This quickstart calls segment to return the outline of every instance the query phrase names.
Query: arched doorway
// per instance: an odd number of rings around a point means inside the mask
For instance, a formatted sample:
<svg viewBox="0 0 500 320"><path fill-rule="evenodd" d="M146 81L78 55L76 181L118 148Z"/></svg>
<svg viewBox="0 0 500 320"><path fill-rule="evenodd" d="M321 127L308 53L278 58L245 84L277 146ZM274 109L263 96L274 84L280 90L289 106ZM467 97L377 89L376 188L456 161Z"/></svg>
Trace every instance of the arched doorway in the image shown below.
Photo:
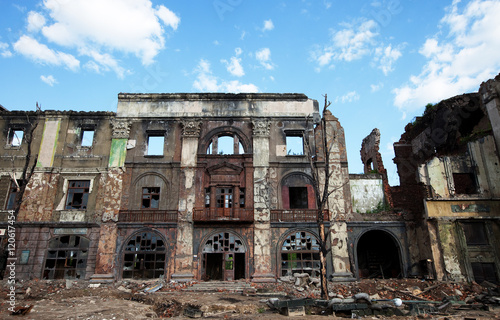
<svg viewBox="0 0 500 320"><path fill-rule="evenodd" d="M320 262L320 246L317 238L309 232L305 231L295 231L287 236L283 242L281 248L281 267L280 276L290 276L296 273L307 273L313 277L319 277L321 265Z"/></svg>
<svg viewBox="0 0 500 320"><path fill-rule="evenodd" d="M43 274L43 279L85 279L86 270L90 240L83 237L75 235L65 235L54 238L49 241Z"/></svg>
<svg viewBox="0 0 500 320"><path fill-rule="evenodd" d="M360 278L397 278L402 276L400 249L399 245L394 237L386 231L378 230L371 230L363 234L358 241L357 246L357 260L358 274Z"/></svg>
<svg viewBox="0 0 500 320"><path fill-rule="evenodd" d="M122 278L145 279L158 278L165 273L166 251L165 243L162 237L155 232L147 231L137 233L129 239L124 249L123 268Z"/></svg>
<svg viewBox="0 0 500 320"><path fill-rule="evenodd" d="M211 280L218 280L229 281L241 279L245 279L246 271L246 248L243 241L235 234L228 232L220 232L210 236L205 243L202 250L203 260L202 279L206 281Z"/></svg>

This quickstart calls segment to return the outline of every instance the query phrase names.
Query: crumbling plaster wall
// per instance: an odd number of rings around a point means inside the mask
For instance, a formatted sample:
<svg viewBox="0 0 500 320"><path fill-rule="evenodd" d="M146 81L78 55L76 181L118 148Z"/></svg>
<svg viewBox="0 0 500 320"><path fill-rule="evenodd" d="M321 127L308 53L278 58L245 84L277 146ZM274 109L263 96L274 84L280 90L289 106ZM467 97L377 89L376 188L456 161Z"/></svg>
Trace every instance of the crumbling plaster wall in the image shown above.
<svg viewBox="0 0 500 320"><path fill-rule="evenodd" d="M380 175L376 174L367 174L361 175L349 174L350 182L351 200L353 212L357 212L362 213L371 212L383 205L385 200L383 183Z"/></svg>

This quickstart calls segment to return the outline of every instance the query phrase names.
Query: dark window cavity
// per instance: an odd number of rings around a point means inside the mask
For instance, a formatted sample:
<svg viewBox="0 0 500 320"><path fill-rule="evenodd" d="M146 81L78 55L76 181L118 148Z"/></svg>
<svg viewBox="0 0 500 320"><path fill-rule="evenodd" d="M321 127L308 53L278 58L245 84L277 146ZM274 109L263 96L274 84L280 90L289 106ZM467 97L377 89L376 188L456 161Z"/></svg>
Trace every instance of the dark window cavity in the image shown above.
<svg viewBox="0 0 500 320"><path fill-rule="evenodd" d="M142 189L142 199L141 208L144 209L158 209L159 207L160 191L160 187L145 187L143 188Z"/></svg>
<svg viewBox="0 0 500 320"><path fill-rule="evenodd" d="M87 208L88 196L89 196L90 180L70 180L68 183L68 190L66 204L65 209L68 210L74 209L79 210L83 210Z"/></svg>
<svg viewBox="0 0 500 320"><path fill-rule="evenodd" d="M453 173L453 177L455 188L455 193L458 194L475 194L477 193L477 189L475 175L472 173Z"/></svg>
<svg viewBox="0 0 500 320"><path fill-rule="evenodd" d="M133 237L126 245L124 253L123 278L142 279L147 279L158 278L165 274L166 249L164 241L157 235L151 232L142 232Z"/></svg>
<svg viewBox="0 0 500 320"><path fill-rule="evenodd" d="M307 187L289 187L289 189L290 209L307 209L308 207L308 194Z"/></svg>
<svg viewBox="0 0 500 320"><path fill-rule="evenodd" d="M464 231L466 242L468 246L476 246L489 245L486 228L483 222L463 222L462 225Z"/></svg>
<svg viewBox="0 0 500 320"><path fill-rule="evenodd" d="M86 267L88 257L89 243L89 239L74 235L66 235L50 240L49 243L43 274L43 279L85 279Z"/></svg>

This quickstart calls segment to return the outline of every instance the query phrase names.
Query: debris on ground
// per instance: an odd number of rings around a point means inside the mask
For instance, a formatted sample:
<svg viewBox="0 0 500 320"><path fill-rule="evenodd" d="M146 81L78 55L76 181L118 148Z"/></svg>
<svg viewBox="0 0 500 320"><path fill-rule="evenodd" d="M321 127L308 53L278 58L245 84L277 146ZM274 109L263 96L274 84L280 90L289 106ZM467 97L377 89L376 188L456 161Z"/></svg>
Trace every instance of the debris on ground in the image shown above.
<svg viewBox="0 0 500 320"><path fill-rule="evenodd" d="M498 285L484 281L481 285L476 283L461 283L412 279L370 279L346 283L329 283L329 294L327 299L322 301L317 279L301 273L292 276L279 278L276 283L253 283L249 281L241 281L242 285L234 286L223 283L210 292L198 292L193 289L202 284L198 282L177 283L159 279L147 281L125 280L98 285L80 280L41 280L17 281L15 293L18 313L27 315L26 319L52 320L58 318L65 319L68 308L72 309L72 316L87 319L125 319L170 318L233 318L246 319L263 318L280 319L280 317L305 314L309 317L319 317L327 315L341 317L375 317L382 318L392 316L402 319L410 319L439 316L452 318L456 315L470 315L469 318L480 319L500 319L500 290ZM0 319L14 317L7 313L7 295L10 291L7 282L3 282L0 294L1 302ZM235 291L236 287L244 289Z"/></svg>

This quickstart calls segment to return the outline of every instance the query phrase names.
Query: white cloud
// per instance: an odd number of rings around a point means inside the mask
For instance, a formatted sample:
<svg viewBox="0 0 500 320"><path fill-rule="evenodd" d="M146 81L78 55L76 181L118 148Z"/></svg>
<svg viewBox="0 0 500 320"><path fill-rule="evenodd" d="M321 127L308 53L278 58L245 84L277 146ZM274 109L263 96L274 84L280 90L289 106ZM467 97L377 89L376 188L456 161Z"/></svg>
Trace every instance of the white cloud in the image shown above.
<svg viewBox="0 0 500 320"><path fill-rule="evenodd" d="M98 70L102 71L113 70L121 78L125 71L119 66L118 59L113 56L117 53L132 54L139 58L144 66L154 62L156 56L165 46L165 35L168 29L177 30L180 23L180 17L163 5L153 6L151 0L129 0L125 1L109 0L43 0L42 9L48 14L44 17L41 13L32 11L27 14L27 31L32 32L40 30L45 39L38 39L40 45L45 46L47 50L56 51L49 48L51 42L67 49L76 49L80 55L86 55L93 60L94 64L89 64L91 70ZM23 54L40 61L47 61L43 58L39 59L28 52L22 51Z"/></svg>
<svg viewBox="0 0 500 320"><path fill-rule="evenodd" d="M327 10L331 8L332 4L332 3L328 1L324 1L325 8L327 9Z"/></svg>
<svg viewBox="0 0 500 320"><path fill-rule="evenodd" d="M5 58L11 57L12 56L12 52L8 49L9 47L10 46L6 43L0 42L0 55Z"/></svg>
<svg viewBox="0 0 500 320"><path fill-rule="evenodd" d="M38 31L45 25L46 21L43 15L39 13L34 11L30 11L28 14L27 23L28 21L27 30L30 32L34 32Z"/></svg>
<svg viewBox="0 0 500 320"><path fill-rule="evenodd" d="M216 76L214 76L211 70L209 61L202 59L194 70L197 75L197 77L192 86L197 90L203 92L225 92L238 93L243 92L250 93L259 92L258 87L253 84L244 84L236 80L230 81L219 80Z"/></svg>
<svg viewBox="0 0 500 320"><path fill-rule="evenodd" d="M383 71L384 75L388 75L389 72L393 71L393 63L399 59L402 55L400 48L392 48L392 44L384 48L382 47L376 48L374 60L379 63L378 68Z"/></svg>
<svg viewBox="0 0 500 320"><path fill-rule="evenodd" d="M64 66L69 69L76 72L79 68L80 61L78 60L72 55L58 51L53 50L49 48L45 45L40 43L36 40L28 36L24 35L13 45L14 50L19 53L25 56L34 61L42 64L60 66Z"/></svg>
<svg viewBox="0 0 500 320"><path fill-rule="evenodd" d="M348 103L353 102L359 100L360 96L359 95L356 91L351 91L340 97L336 97L335 102Z"/></svg>
<svg viewBox="0 0 500 320"><path fill-rule="evenodd" d="M271 52L269 48L262 48L255 53L255 56L256 58L259 62L265 69L270 70L274 69L274 66L271 61Z"/></svg>
<svg viewBox="0 0 500 320"><path fill-rule="evenodd" d="M240 48L236 48L235 51L235 56L231 57L229 62L224 59L220 61L225 64L226 64L227 71L234 76L240 77L244 75L245 73L241 64L241 58L237 57L242 54L242 49Z"/></svg>
<svg viewBox="0 0 500 320"><path fill-rule="evenodd" d="M332 60L347 61L357 60L370 53L370 48L374 43L374 39L378 34L376 30L377 26L376 22L372 20L368 20L363 22L356 26L349 24L345 24L346 28L336 31L332 31L331 43L318 53L315 54L315 60L322 66L329 64Z"/></svg>
<svg viewBox="0 0 500 320"><path fill-rule="evenodd" d="M274 25L271 19L264 21L264 25L262 31L269 31L274 29Z"/></svg>
<svg viewBox="0 0 500 320"><path fill-rule="evenodd" d="M500 1L474 0L467 3L460 10L458 5L460 1L454 1L441 21L440 26L443 31L441 38L437 36L427 39L418 52L428 60L423 67L420 74L411 76L408 83L394 90L394 103L401 111L415 111L430 102L434 103L446 98L465 92L476 91L481 82L495 76L500 68L500 36L500 25L497 20L500 15Z"/></svg>
<svg viewBox="0 0 500 320"><path fill-rule="evenodd" d="M180 23L180 18L174 13L167 8L161 5L157 7L156 14L163 22L166 25L171 27L172 29L177 30L178 26Z"/></svg>
<svg viewBox="0 0 500 320"><path fill-rule="evenodd" d="M381 82L377 84L374 84L370 85L371 89L371 92L376 92L383 88L384 84Z"/></svg>
<svg viewBox="0 0 500 320"><path fill-rule="evenodd" d="M40 77L41 80L50 86L53 86L54 84L58 83L56 79L51 75L46 76L42 75Z"/></svg>

